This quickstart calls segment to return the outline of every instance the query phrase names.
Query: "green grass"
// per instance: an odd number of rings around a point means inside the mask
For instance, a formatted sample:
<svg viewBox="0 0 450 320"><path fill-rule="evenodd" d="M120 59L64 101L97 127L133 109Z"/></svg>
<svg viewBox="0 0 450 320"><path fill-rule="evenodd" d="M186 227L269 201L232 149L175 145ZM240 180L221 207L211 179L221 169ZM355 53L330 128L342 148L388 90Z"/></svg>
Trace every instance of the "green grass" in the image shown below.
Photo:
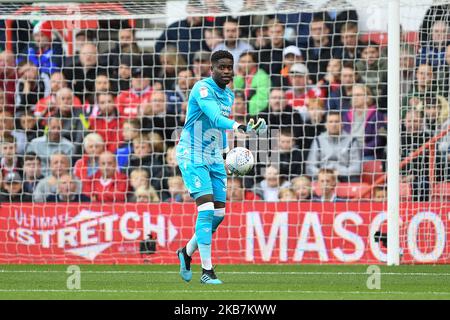
<svg viewBox="0 0 450 320"><path fill-rule="evenodd" d="M0 299L209 299L284 299L443 299L450 299L450 266L430 266L426 265L393 267L381 266L381 290L369 290L366 285L368 277L367 266L355 265L232 265L221 265L217 267L217 274L224 284L219 286L206 286L199 283L199 266L193 266L194 276L190 283L185 283L179 278L177 266L171 265L129 266L98 265L81 265L81 290L67 290L67 266L59 265L0 265Z"/></svg>

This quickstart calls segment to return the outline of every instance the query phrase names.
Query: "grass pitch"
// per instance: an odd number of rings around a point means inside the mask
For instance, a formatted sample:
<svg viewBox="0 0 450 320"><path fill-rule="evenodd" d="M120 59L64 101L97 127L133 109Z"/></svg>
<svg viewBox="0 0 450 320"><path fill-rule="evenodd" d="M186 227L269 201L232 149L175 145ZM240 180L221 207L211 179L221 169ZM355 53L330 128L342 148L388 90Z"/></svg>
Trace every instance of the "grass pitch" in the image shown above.
<svg viewBox="0 0 450 320"><path fill-rule="evenodd" d="M194 277L190 283L183 282L178 274L178 266L171 265L124 266L102 265L81 265L80 290L70 290L67 286L68 277L67 266L59 265L0 265L0 299L199 299L216 300L232 299L272 299L390 299L450 299L450 266L430 266L426 265L393 267L381 266L381 289L368 289L367 284L368 277L367 266L357 265L245 265L221 265L216 268L216 272L224 284L219 286L206 286L199 283L200 269L197 265L193 266Z"/></svg>

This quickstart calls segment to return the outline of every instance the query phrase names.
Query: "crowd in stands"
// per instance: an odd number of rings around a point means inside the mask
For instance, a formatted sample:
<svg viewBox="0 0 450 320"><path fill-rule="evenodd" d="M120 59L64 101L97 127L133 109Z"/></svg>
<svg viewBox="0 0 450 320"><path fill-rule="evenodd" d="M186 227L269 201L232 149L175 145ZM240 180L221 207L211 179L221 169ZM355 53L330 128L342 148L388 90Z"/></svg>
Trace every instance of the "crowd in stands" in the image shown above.
<svg viewBox="0 0 450 320"><path fill-rule="evenodd" d="M5 50L0 53L0 133L1 145L0 176L2 202L82 202L86 201L117 202L187 202L192 200L184 186L175 158L175 147L179 131L185 120L189 93L195 82L210 75L210 54L216 50L227 50L233 53L235 74L231 87L236 94L231 117L242 123L255 116L266 118L271 135L266 140L266 156L259 155L254 170L244 178L229 177L227 198L232 201L253 200L276 201L347 201L336 193L337 183L360 183L364 162L379 161L384 165L386 156L387 98L387 49L373 40L363 41L356 11L283 14L263 16L247 15L236 17L200 17L197 2L191 0L187 6L187 18L169 25L157 40L153 52L144 52L137 46L135 31L126 21L121 22L115 46L102 52L94 33L83 31L77 34L74 55L65 54L48 22L39 23L30 30L28 46L18 45L15 52ZM428 26L428 40L419 44L402 42L401 53L402 158L406 157L450 123L449 105L450 53L449 23L438 19ZM428 199L429 179L429 154L423 154L402 169L403 181L409 184L418 200ZM440 142L437 149L443 173L450 158L450 134ZM242 135L229 133L230 148L241 144L248 147L251 141ZM384 187L376 187L371 199L384 201Z"/></svg>

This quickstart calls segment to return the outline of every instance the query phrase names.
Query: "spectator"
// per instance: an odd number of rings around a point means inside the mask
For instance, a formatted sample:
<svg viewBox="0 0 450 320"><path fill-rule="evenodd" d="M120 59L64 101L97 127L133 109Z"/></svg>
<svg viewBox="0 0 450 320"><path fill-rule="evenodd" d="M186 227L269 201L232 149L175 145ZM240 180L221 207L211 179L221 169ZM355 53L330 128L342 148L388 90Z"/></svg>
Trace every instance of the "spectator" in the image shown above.
<svg viewBox="0 0 450 320"><path fill-rule="evenodd" d="M11 51L6 50L0 53L0 88L5 94L5 102L9 109L14 108L15 104L16 81L18 77L17 74L17 70L14 55Z"/></svg>
<svg viewBox="0 0 450 320"><path fill-rule="evenodd" d="M340 59L344 62L350 62L355 63L355 59L356 60L360 58L360 49L358 46L358 25L354 22L348 21L342 25L340 31L340 39L341 45L335 46L332 52L332 57Z"/></svg>
<svg viewBox="0 0 450 320"><path fill-rule="evenodd" d="M151 54L145 53L140 49L137 43L136 38L135 29L131 28L127 20L121 23L121 27L118 32L118 40L115 46L105 55L104 60L106 60L101 63L109 67L109 76L117 75L118 71L117 69L120 65L120 60L121 56L125 54L133 58L138 64L132 65L135 67L144 67L152 68L154 64L153 58ZM151 73L149 77L152 77Z"/></svg>
<svg viewBox="0 0 450 320"><path fill-rule="evenodd" d="M46 21L44 22L40 22L33 28L33 37L34 45L29 46L26 55L19 55L18 62L25 61L29 61L39 69L39 73L45 73L50 76L54 72L58 71L61 65L61 56L56 52L52 46L52 21Z"/></svg>
<svg viewBox="0 0 450 320"><path fill-rule="evenodd" d="M268 166L265 171L264 179L255 186L255 190L256 194L262 198L262 200L269 202L275 202L279 201L278 194L280 188L285 188L290 186L289 182L284 180L280 174L278 169L274 166Z"/></svg>
<svg viewBox="0 0 450 320"><path fill-rule="evenodd" d="M194 54L192 66L192 70L194 74L195 80L197 81L210 76L211 74L211 64L210 59L211 53L206 51L198 51L194 53Z"/></svg>
<svg viewBox="0 0 450 320"><path fill-rule="evenodd" d="M99 156L99 169L92 180L83 182L87 185L82 188L86 195L90 196L92 201L105 202L125 202L128 189L128 179L126 175L118 171L116 158L115 155L108 151L106 151Z"/></svg>
<svg viewBox="0 0 450 320"><path fill-rule="evenodd" d="M25 154L24 158L23 173L23 192L31 196L32 196L38 184L44 177L42 174L41 159L34 153L30 152L30 153Z"/></svg>
<svg viewBox="0 0 450 320"><path fill-rule="evenodd" d="M181 176L181 174L176 158L176 150L174 146L167 148L165 159L165 162L163 172L163 190L168 190L169 186L168 185L168 178L172 177L173 176ZM169 196L167 194L163 194L163 198L165 198Z"/></svg>
<svg viewBox="0 0 450 320"><path fill-rule="evenodd" d="M292 189L288 188L281 188L278 195L279 201L285 202L289 201L297 201L297 198L295 193Z"/></svg>
<svg viewBox="0 0 450 320"><path fill-rule="evenodd" d="M427 150L426 152L414 158L406 165L402 168L401 173L403 182L411 184L413 197L414 201L427 201L429 198L429 189L430 185L429 176L429 154ZM423 118L420 112L416 110L411 110L406 113L403 123L401 138L401 152L402 160L409 156L419 148L433 136L430 133L425 131Z"/></svg>
<svg viewBox="0 0 450 320"><path fill-rule="evenodd" d="M97 98L100 93L111 93L116 91L112 87L110 80L107 75L102 73L98 73L95 79L95 86L94 93L87 97L86 101L83 107L84 109L84 113L87 118L96 118L99 112L99 108Z"/></svg>
<svg viewBox="0 0 450 320"><path fill-rule="evenodd" d="M294 177L302 173L303 162L302 151L295 146L294 137L290 129L288 128L284 128L280 130L278 141L278 149L275 153L278 153L277 157L279 162L279 173L283 178L287 180L291 177Z"/></svg>
<svg viewBox="0 0 450 320"><path fill-rule="evenodd" d="M62 88L57 92L56 96L57 116L61 118L61 123L62 127L61 136L65 138L73 143L75 147L75 154L81 154L81 146L85 132L89 127L89 123L84 114L81 108L74 108L74 94L70 88Z"/></svg>
<svg viewBox="0 0 450 320"><path fill-rule="evenodd" d="M241 90L238 90L234 92L235 96L234 102L232 108L232 112L231 112L233 119L239 123L247 123L247 108L246 104L245 95Z"/></svg>
<svg viewBox="0 0 450 320"><path fill-rule="evenodd" d="M387 191L385 187L383 186L377 186L373 188L372 193L372 199L370 200L377 202L383 202L387 201Z"/></svg>
<svg viewBox="0 0 450 320"><path fill-rule="evenodd" d="M175 51L182 53L187 59L189 54L205 48L203 42L203 30L205 26L204 19L197 15L202 13L203 7L195 1L188 1L186 8L187 15L186 19L175 22L168 26L166 30L164 30L158 39L155 46L155 52L159 53L165 46L169 45L176 46L177 50Z"/></svg>
<svg viewBox="0 0 450 320"><path fill-rule="evenodd" d="M141 105L140 115L142 118L142 128L145 128L143 132L149 132L149 131L160 134L165 141L171 142L172 133L177 126L177 120L175 115L166 113L167 107L167 99L166 94L162 91L158 90L153 92L149 102L145 103Z"/></svg>
<svg viewBox="0 0 450 320"><path fill-rule="evenodd" d="M129 176L130 176L130 184L131 190L129 193L127 197L127 201L130 202L137 202L137 200L136 191L140 188L148 189L150 186L149 174L147 170L139 168L135 168L137 169L132 170Z"/></svg>
<svg viewBox="0 0 450 320"><path fill-rule="evenodd" d="M68 86L67 82L62 72L54 72L50 78L50 94L45 97L40 99L37 103L34 109L34 116L40 119L44 119L41 122L42 126L46 124L46 119L49 117L54 115L57 111L57 105L56 96L58 91L63 88L67 88ZM76 108L81 108L81 102L79 98L75 96L73 99L73 106Z"/></svg>
<svg viewBox="0 0 450 320"><path fill-rule="evenodd" d="M48 130L47 134L41 137L32 140L28 145L25 152L33 152L38 155L42 162L43 173L46 177L49 173L49 160L51 155L55 153L62 153L66 155L71 158L74 153L75 148L73 144L68 140L61 135L62 125L61 119L55 117L51 117L49 121Z"/></svg>
<svg viewBox="0 0 450 320"><path fill-rule="evenodd" d="M262 69L258 69L255 52L244 52L240 57L238 71L234 79L233 84L235 89L244 90L246 99L248 102L248 113L252 116L256 116L260 112L267 108L268 104L269 92L271 84L269 75Z"/></svg>
<svg viewBox="0 0 450 320"><path fill-rule="evenodd" d="M448 35L450 30L449 26L447 21L440 20L433 22L431 29L431 40L422 46L419 53L417 61L418 64L426 64L431 65L434 69L445 64L446 47L450 44Z"/></svg>
<svg viewBox="0 0 450 320"><path fill-rule="evenodd" d="M162 189L162 180L161 182L163 167L163 160L162 153L158 152L157 147L156 141L151 138L155 138L155 135L149 136L138 137L133 140L133 152L130 158L130 162L127 171L130 172L136 168L141 168L147 170L149 174L150 180L151 185L158 191Z"/></svg>
<svg viewBox="0 0 450 320"><path fill-rule="evenodd" d="M315 179L322 168L332 169L337 174L340 181L349 182L360 182L362 152L361 147L357 139L342 129L341 113L334 111L330 111L327 116L326 125L326 132L324 132L314 139L310 149L306 165L306 174Z"/></svg>
<svg viewBox="0 0 450 320"><path fill-rule="evenodd" d="M167 113L170 114L180 115L182 106L181 108L182 103L188 101L189 94L196 81L194 74L190 69L185 69L178 72L177 83L175 89L167 92Z"/></svg>
<svg viewBox="0 0 450 320"><path fill-rule="evenodd" d="M360 79L370 88L372 93L377 99L378 109L387 110L387 71L388 65L386 56L380 56L380 49L378 44L374 42L369 42L361 49L361 58L356 62L355 67Z"/></svg>
<svg viewBox="0 0 450 320"><path fill-rule="evenodd" d="M407 97L412 95L414 89L415 75L415 60L416 50L413 45L405 45L400 47L400 93L401 101L407 101ZM438 79L444 79L444 76L439 76ZM444 66L441 70L446 68Z"/></svg>
<svg viewBox="0 0 450 320"><path fill-rule="evenodd" d="M39 74L37 66L31 62L23 61L18 66L18 78L16 86L15 99L15 111L22 111L26 109L34 107L39 100L50 93L50 81L48 75L44 73Z"/></svg>
<svg viewBox="0 0 450 320"><path fill-rule="evenodd" d="M20 175L16 172L11 172L5 176L3 183L2 189L0 193L0 203L21 203L32 202L31 196L27 194L22 192L22 181Z"/></svg>
<svg viewBox="0 0 450 320"><path fill-rule="evenodd" d="M415 108L423 113L424 123L424 131L428 133L431 136L438 134L441 130L449 125L449 105L447 100L441 96L436 97L433 95L425 97L424 102L420 104Z"/></svg>
<svg viewBox="0 0 450 320"><path fill-rule="evenodd" d="M298 47L292 45L283 49L283 55L282 68L279 75L272 75L271 78L272 83L272 87L277 88L286 88L290 86L289 75L290 68L297 63L303 63L304 61L303 55Z"/></svg>
<svg viewBox="0 0 450 320"><path fill-rule="evenodd" d="M311 180L309 177L305 176L299 176L291 180L291 187L293 191L294 191L298 201L310 201L312 198L312 185Z"/></svg>
<svg viewBox="0 0 450 320"><path fill-rule="evenodd" d="M320 195L313 196L313 201L324 202L342 202L346 199L339 198L336 193L337 180L337 176L333 169L322 168L319 172L317 181L318 185L318 189L320 190Z"/></svg>
<svg viewBox="0 0 450 320"><path fill-rule="evenodd" d="M228 177L227 180L227 199L225 200L232 202L239 202L246 201L261 200L260 196L250 191L244 189L243 186L243 182L241 178L237 177Z"/></svg>
<svg viewBox="0 0 450 320"><path fill-rule="evenodd" d="M353 85L358 82L357 75L353 68L352 64L344 64L342 68L340 75L340 85L338 85L331 87L329 92L327 110L335 110L345 112L351 108L352 93Z"/></svg>
<svg viewBox="0 0 450 320"><path fill-rule="evenodd" d="M168 178L168 191L169 197L164 201L169 202L188 202L192 201L187 190L186 189L182 179L181 176L173 176Z"/></svg>
<svg viewBox="0 0 450 320"><path fill-rule="evenodd" d="M113 88L119 92L126 91L130 89L131 76L131 72L133 67L140 67L141 63L134 55L128 54L122 54L119 58L119 64L117 69L113 72L111 77L114 84Z"/></svg>
<svg viewBox="0 0 450 320"><path fill-rule="evenodd" d="M25 136L26 140L26 142L23 147L24 150L25 148L27 143L31 142L34 139L38 137L43 135L43 131L41 127L39 125L37 120L31 111L26 111L24 112L16 114L19 119L19 123L20 125L19 130L16 130L21 133L20 134Z"/></svg>
<svg viewBox="0 0 450 320"><path fill-rule="evenodd" d="M64 77L72 84L72 89L76 96L80 99L82 103L86 102L88 97L95 93L95 81L97 73L101 70L98 64L98 55L97 46L92 43L86 43L81 48L79 56L74 58L67 58L63 70Z"/></svg>
<svg viewBox="0 0 450 320"><path fill-rule="evenodd" d="M284 92L280 89L274 87L270 92L269 107L266 113L262 113L262 115L266 120L267 123L270 130L280 130L283 128L289 129L294 137L296 137L296 144L301 147L301 140L303 136L303 132L302 128L303 124L303 120L299 112L293 110L291 106L287 103Z"/></svg>
<svg viewBox="0 0 450 320"><path fill-rule="evenodd" d="M160 200L158 196L156 191L151 186L147 188L141 187L140 187L135 191L135 195L136 201L134 202L143 203L156 203L160 202Z"/></svg>
<svg viewBox="0 0 450 320"><path fill-rule="evenodd" d="M331 36L332 32L326 22L322 13L318 13L313 16L311 23L309 25L309 37L306 55L307 67L310 73L310 78L314 84L325 77L327 69L328 62L331 58L332 46L332 38Z"/></svg>
<svg viewBox="0 0 450 320"><path fill-rule="evenodd" d="M137 119L126 119L122 125L122 131L123 141L119 146L116 151L118 165L120 170L124 170L128 165L130 156L133 152L133 146L132 141L141 135L140 129L141 129L140 125L140 121Z"/></svg>
<svg viewBox="0 0 450 320"><path fill-rule="evenodd" d="M105 150L105 145L104 141L100 135L96 133L91 133L85 136L83 143L84 151L82 158L75 162L73 173L76 177L80 179L83 183L93 178L99 169L99 157ZM83 186L87 186L84 183Z"/></svg>
<svg viewBox="0 0 450 320"><path fill-rule="evenodd" d="M122 91L117 97L117 105L120 117L124 119L129 118L136 118L138 114L138 111L141 105L142 104L149 101L153 90L150 84L150 79L145 69L139 68L133 68L132 73L131 88L127 91Z"/></svg>
<svg viewBox="0 0 450 320"><path fill-rule="evenodd" d="M362 84L354 84L352 92L352 109L345 113L343 119L345 130L350 133L353 137L357 138L360 144L363 148L363 159L365 160L384 159L384 149L386 142L386 122L384 114L378 111L376 105L374 105L373 98L369 88Z"/></svg>
<svg viewBox="0 0 450 320"><path fill-rule="evenodd" d="M268 21L268 36L270 40L270 43L260 49L260 66L271 78L280 75L282 68L283 54L283 50L287 47L294 44L284 39L285 25L275 18Z"/></svg>
<svg viewBox="0 0 450 320"><path fill-rule="evenodd" d="M325 131L325 118L326 113L324 109L324 101L319 98L315 98L311 99L308 99L307 107L307 111L301 113L303 117L304 121L303 132L301 136L301 140L299 145L302 146L303 154L303 159L307 159L307 156L312 143L315 138Z"/></svg>
<svg viewBox="0 0 450 320"><path fill-rule="evenodd" d="M223 42L223 36L220 29L212 27L209 27L204 29L204 41L205 45L204 49L211 51L215 50L215 49L219 44Z"/></svg>
<svg viewBox="0 0 450 320"><path fill-rule="evenodd" d="M447 100L449 96L450 87L449 82L450 84L450 44L446 47L444 63L437 68L436 73L436 79L437 89L440 95L444 96Z"/></svg>
<svg viewBox="0 0 450 320"><path fill-rule="evenodd" d="M106 146L106 150L114 153L123 139L121 131L123 121L119 117L114 97L111 93L104 92L97 94L97 101L99 109L98 116L89 118L89 129L94 132L100 135Z"/></svg>
<svg viewBox="0 0 450 320"><path fill-rule="evenodd" d="M325 96L325 93L319 89L317 90L312 88L308 90L309 80L309 73L308 69L305 64L295 64L290 68L289 75L290 88L286 92L285 97L286 95L287 103L295 109L305 109L306 105L306 100L309 98L313 98Z"/></svg>
<svg viewBox="0 0 450 320"><path fill-rule="evenodd" d="M22 157L18 156L16 151L17 149L16 144L16 140L13 136L7 135L2 137L1 143L0 166L0 172L3 177L7 176L8 173L15 172L22 174L22 170L23 164Z"/></svg>
<svg viewBox="0 0 450 320"><path fill-rule="evenodd" d="M74 51L75 55L79 55L80 51L84 44L89 43L97 43L96 34L97 33L93 30L84 29L76 33L75 38L74 47Z"/></svg>
<svg viewBox="0 0 450 320"><path fill-rule="evenodd" d="M71 174L64 174L59 177L57 184L57 190L55 194L50 194L45 201L50 202L55 202L59 203L70 202L76 203L83 202L90 202L90 198L85 195L78 192L78 186L76 181Z"/></svg>
<svg viewBox="0 0 450 320"><path fill-rule="evenodd" d="M176 78L179 71L187 68L188 64L186 59L177 50L175 46L170 46L168 45L161 50L159 54L160 68L159 72L156 76L155 81L160 85L163 90L174 90L176 82Z"/></svg>
<svg viewBox="0 0 450 320"><path fill-rule="evenodd" d="M15 125L14 118L13 114L7 111L0 112L0 139L10 136L14 137L16 141L16 152L21 155L24 153L27 142L27 136L23 131L15 129Z"/></svg>
<svg viewBox="0 0 450 320"><path fill-rule="evenodd" d="M233 54L234 60L234 70L237 71L239 59L240 55L244 52L253 50L253 47L247 42L243 41L240 37L240 31L239 27L238 20L233 18L227 18L223 25L223 33L224 41L216 46L214 47L213 51L224 50L228 51Z"/></svg>
<svg viewBox="0 0 450 320"><path fill-rule="evenodd" d="M317 84L320 86L326 86L328 93L339 88L339 86L341 82L341 75L342 63L340 59L332 58L328 61L327 65L326 74L325 74L323 79Z"/></svg>
<svg viewBox="0 0 450 320"><path fill-rule="evenodd" d="M50 173L46 177L39 181L34 191L33 196L33 202L45 202L48 196L57 192L57 183L60 177L65 174L70 174L71 167L70 164L70 160L68 156L62 153L55 153L50 156ZM81 192L81 183L77 180L77 192Z"/></svg>
<svg viewBox="0 0 450 320"><path fill-rule="evenodd" d="M402 103L403 108L402 113L403 117L407 109L404 107L416 107L424 103L425 96L436 95L437 97L437 90L434 85L434 76L433 69L430 65L422 64L417 67L415 75L416 79L416 82L412 93L405 98Z"/></svg>

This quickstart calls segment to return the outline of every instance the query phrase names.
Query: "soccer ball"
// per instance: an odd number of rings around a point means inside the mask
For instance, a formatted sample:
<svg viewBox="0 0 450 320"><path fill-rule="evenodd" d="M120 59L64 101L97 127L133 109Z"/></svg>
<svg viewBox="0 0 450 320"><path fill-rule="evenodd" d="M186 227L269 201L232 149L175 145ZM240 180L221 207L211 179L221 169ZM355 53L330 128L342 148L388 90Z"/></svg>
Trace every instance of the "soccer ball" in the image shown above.
<svg viewBox="0 0 450 320"><path fill-rule="evenodd" d="M242 176L246 174L253 168L254 164L254 159L253 155L251 151L243 147L234 148L227 154L225 163L227 168L231 174L236 175Z"/></svg>

